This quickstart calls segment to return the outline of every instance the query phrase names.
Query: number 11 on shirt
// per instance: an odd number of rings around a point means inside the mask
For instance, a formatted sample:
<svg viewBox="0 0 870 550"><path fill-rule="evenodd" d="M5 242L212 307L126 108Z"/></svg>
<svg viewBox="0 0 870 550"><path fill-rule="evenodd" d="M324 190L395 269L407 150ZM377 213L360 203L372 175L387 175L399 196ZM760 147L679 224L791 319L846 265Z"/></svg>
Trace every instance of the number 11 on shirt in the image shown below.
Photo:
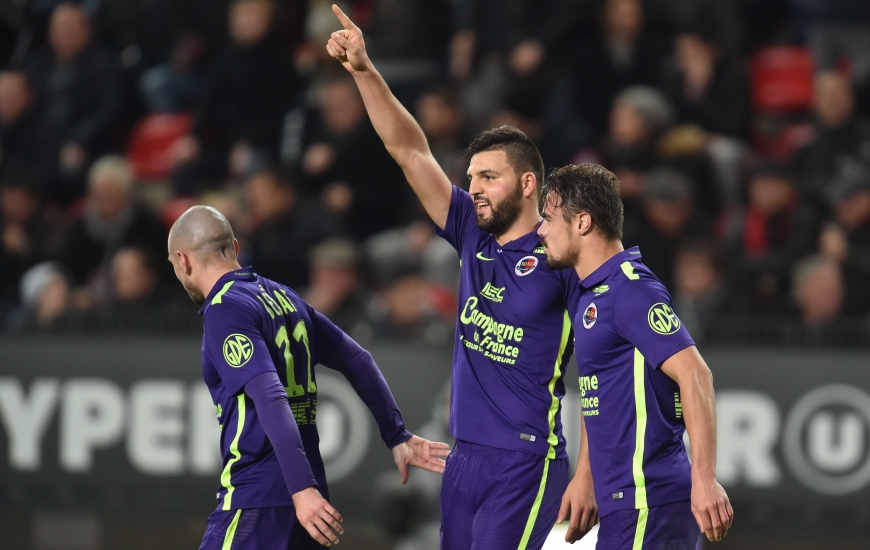
<svg viewBox="0 0 870 550"><path fill-rule="evenodd" d="M294 359L290 349L290 342L286 326L281 326L276 337L276 344L283 349L284 356L286 364L287 380L288 385L285 389L290 397L297 397L305 394L305 388L301 385L296 383L295 368ZM311 360L307 329L304 322L300 320L296 325L292 334L295 340L304 344L306 350L307 368L307 391L314 394L317 391L316 384L312 379L311 372Z"/></svg>

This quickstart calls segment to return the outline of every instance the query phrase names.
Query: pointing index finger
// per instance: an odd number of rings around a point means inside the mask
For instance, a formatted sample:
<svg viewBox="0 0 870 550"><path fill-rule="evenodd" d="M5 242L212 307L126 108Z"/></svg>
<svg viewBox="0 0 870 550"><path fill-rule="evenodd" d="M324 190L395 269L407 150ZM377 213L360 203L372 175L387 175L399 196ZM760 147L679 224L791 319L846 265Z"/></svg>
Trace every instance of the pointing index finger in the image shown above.
<svg viewBox="0 0 870 550"><path fill-rule="evenodd" d="M346 30L358 30L357 26L353 23L347 15L335 4L332 5L332 10L342 24Z"/></svg>

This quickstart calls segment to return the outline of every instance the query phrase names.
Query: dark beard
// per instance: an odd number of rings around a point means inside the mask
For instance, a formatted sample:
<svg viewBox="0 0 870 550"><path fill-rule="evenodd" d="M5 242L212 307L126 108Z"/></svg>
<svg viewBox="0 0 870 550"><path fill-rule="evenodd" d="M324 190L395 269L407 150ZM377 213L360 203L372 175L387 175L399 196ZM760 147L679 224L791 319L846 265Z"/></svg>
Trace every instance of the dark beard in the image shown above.
<svg viewBox="0 0 870 550"><path fill-rule="evenodd" d="M578 256L577 251L567 253L562 257L558 258L547 255L546 264L547 268L551 270L560 270L568 268L573 268L577 264Z"/></svg>
<svg viewBox="0 0 870 550"><path fill-rule="evenodd" d="M521 210L522 192L522 186L518 184L514 193L502 200L497 207L489 203L491 210L491 214L489 219L483 219L479 213L477 217L477 227L496 236L502 235L508 231L513 224L518 218Z"/></svg>

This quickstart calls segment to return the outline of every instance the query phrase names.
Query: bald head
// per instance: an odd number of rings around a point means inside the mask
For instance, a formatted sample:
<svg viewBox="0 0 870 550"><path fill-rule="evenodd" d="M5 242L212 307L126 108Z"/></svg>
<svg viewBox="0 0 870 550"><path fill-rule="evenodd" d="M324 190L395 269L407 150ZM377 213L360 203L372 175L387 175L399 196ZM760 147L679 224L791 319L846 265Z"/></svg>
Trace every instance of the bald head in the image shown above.
<svg viewBox="0 0 870 550"><path fill-rule="evenodd" d="M235 260L234 234L231 225L225 216L217 210L208 206L197 205L190 208L177 219L170 230L168 242L171 256L178 252L197 256L199 260L205 263L224 260Z"/></svg>

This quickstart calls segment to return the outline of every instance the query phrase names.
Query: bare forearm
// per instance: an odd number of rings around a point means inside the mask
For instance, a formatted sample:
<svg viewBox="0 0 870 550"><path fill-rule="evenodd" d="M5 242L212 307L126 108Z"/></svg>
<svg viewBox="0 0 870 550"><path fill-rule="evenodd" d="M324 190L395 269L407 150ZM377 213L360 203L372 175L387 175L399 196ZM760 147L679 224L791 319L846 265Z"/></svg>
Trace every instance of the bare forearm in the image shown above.
<svg viewBox="0 0 870 550"><path fill-rule="evenodd" d="M429 154L428 144L422 129L405 107L397 100L380 74L372 67L368 70L353 74L373 125L388 151L403 169L415 154Z"/></svg>
<svg viewBox="0 0 870 550"><path fill-rule="evenodd" d="M683 412L691 446L692 470L693 476L715 477L716 459L716 418L715 401L712 376L707 367L688 373L680 382L680 391L683 408Z"/></svg>
<svg viewBox="0 0 870 550"><path fill-rule="evenodd" d="M585 421L581 410L581 441L577 465L574 477L578 479L592 480L591 466L589 454L588 439L588 434L586 430Z"/></svg>

